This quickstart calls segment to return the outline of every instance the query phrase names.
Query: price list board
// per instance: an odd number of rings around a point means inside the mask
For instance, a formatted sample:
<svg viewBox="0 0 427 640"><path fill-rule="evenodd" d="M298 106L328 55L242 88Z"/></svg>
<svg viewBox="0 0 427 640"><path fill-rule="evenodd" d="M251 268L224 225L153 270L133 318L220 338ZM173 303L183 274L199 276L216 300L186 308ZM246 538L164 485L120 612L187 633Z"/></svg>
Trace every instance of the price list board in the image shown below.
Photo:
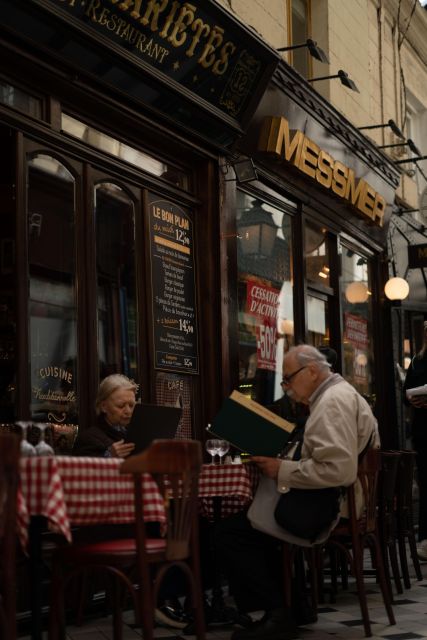
<svg viewBox="0 0 427 640"><path fill-rule="evenodd" d="M152 310L155 368L197 374L199 370L197 316L195 294L195 278L193 234L193 223L188 213L181 207L167 200L161 199L153 193L148 195L149 214L150 250L152 293Z"/></svg>

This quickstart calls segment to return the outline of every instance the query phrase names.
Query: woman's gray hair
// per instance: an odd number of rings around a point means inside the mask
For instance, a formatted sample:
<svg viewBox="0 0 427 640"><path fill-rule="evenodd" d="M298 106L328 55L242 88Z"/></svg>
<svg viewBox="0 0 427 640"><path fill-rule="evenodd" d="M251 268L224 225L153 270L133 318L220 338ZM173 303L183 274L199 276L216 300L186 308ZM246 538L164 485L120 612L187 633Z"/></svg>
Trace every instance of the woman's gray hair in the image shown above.
<svg viewBox="0 0 427 640"><path fill-rule="evenodd" d="M317 364L319 371L323 372L330 370L331 366L323 353L313 346L305 344L301 344L290 348L291 349L285 354L286 359L289 355L293 355L300 366L305 366L313 362Z"/></svg>
<svg viewBox="0 0 427 640"><path fill-rule="evenodd" d="M139 386L133 380L122 374L111 374L102 380L99 386L95 404L96 415L101 415L101 404L115 391L120 388L133 391L136 395Z"/></svg>

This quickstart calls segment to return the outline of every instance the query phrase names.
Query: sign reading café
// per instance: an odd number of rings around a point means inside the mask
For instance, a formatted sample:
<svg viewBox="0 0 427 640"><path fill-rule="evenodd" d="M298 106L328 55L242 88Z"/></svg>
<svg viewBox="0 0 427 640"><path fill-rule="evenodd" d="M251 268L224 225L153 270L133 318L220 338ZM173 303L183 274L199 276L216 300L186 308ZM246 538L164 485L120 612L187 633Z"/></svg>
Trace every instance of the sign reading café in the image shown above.
<svg viewBox="0 0 427 640"><path fill-rule="evenodd" d="M385 198L363 179L355 176L354 170L337 160L330 154L305 135L303 131L290 129L288 121L283 117L269 116L264 119L258 145L258 150L273 156L280 161L284 161L291 164L300 171L314 180L322 187L331 191L340 198L346 201L360 214L376 225L383 227L386 204Z"/></svg>

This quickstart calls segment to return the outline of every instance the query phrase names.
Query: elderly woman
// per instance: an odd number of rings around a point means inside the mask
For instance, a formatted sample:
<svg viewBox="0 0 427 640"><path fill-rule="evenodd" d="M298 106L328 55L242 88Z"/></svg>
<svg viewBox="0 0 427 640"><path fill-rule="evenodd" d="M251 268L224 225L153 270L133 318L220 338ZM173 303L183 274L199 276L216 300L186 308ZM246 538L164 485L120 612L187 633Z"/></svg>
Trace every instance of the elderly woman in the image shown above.
<svg viewBox="0 0 427 640"><path fill-rule="evenodd" d="M73 448L73 454L79 456L112 457L126 458L133 450L135 445L124 441L126 429L131 419L136 402L136 394L138 387L134 382L124 375L120 374L113 374L103 379L100 384L95 404L97 419L96 425L80 431Z"/></svg>

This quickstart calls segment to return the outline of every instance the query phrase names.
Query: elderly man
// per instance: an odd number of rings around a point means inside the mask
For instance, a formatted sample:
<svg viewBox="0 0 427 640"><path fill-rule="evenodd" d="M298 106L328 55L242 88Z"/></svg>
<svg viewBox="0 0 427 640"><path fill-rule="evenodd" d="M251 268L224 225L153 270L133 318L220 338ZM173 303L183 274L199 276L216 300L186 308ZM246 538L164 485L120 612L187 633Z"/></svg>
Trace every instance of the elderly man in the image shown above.
<svg viewBox="0 0 427 640"><path fill-rule="evenodd" d="M355 482L357 475L358 455L369 446L378 446L379 440L376 421L368 405L358 392L338 374L331 373L329 364L324 355L310 345L300 345L290 349L283 359L283 381L290 396L296 401L308 405L310 413L307 421L299 460L262 457L252 457L263 473L277 481L278 490L282 492L289 488L310 489L347 486ZM218 532L217 539L219 555L224 561L224 569L228 575L230 587L239 609L245 611L266 610L262 621L248 628L234 631L231 640L287 640L297 636L296 623L303 624L308 620L298 619L298 611L288 612L283 607L283 596L281 591L280 570L281 566L277 540L252 528L245 514L239 514L223 522Z"/></svg>

